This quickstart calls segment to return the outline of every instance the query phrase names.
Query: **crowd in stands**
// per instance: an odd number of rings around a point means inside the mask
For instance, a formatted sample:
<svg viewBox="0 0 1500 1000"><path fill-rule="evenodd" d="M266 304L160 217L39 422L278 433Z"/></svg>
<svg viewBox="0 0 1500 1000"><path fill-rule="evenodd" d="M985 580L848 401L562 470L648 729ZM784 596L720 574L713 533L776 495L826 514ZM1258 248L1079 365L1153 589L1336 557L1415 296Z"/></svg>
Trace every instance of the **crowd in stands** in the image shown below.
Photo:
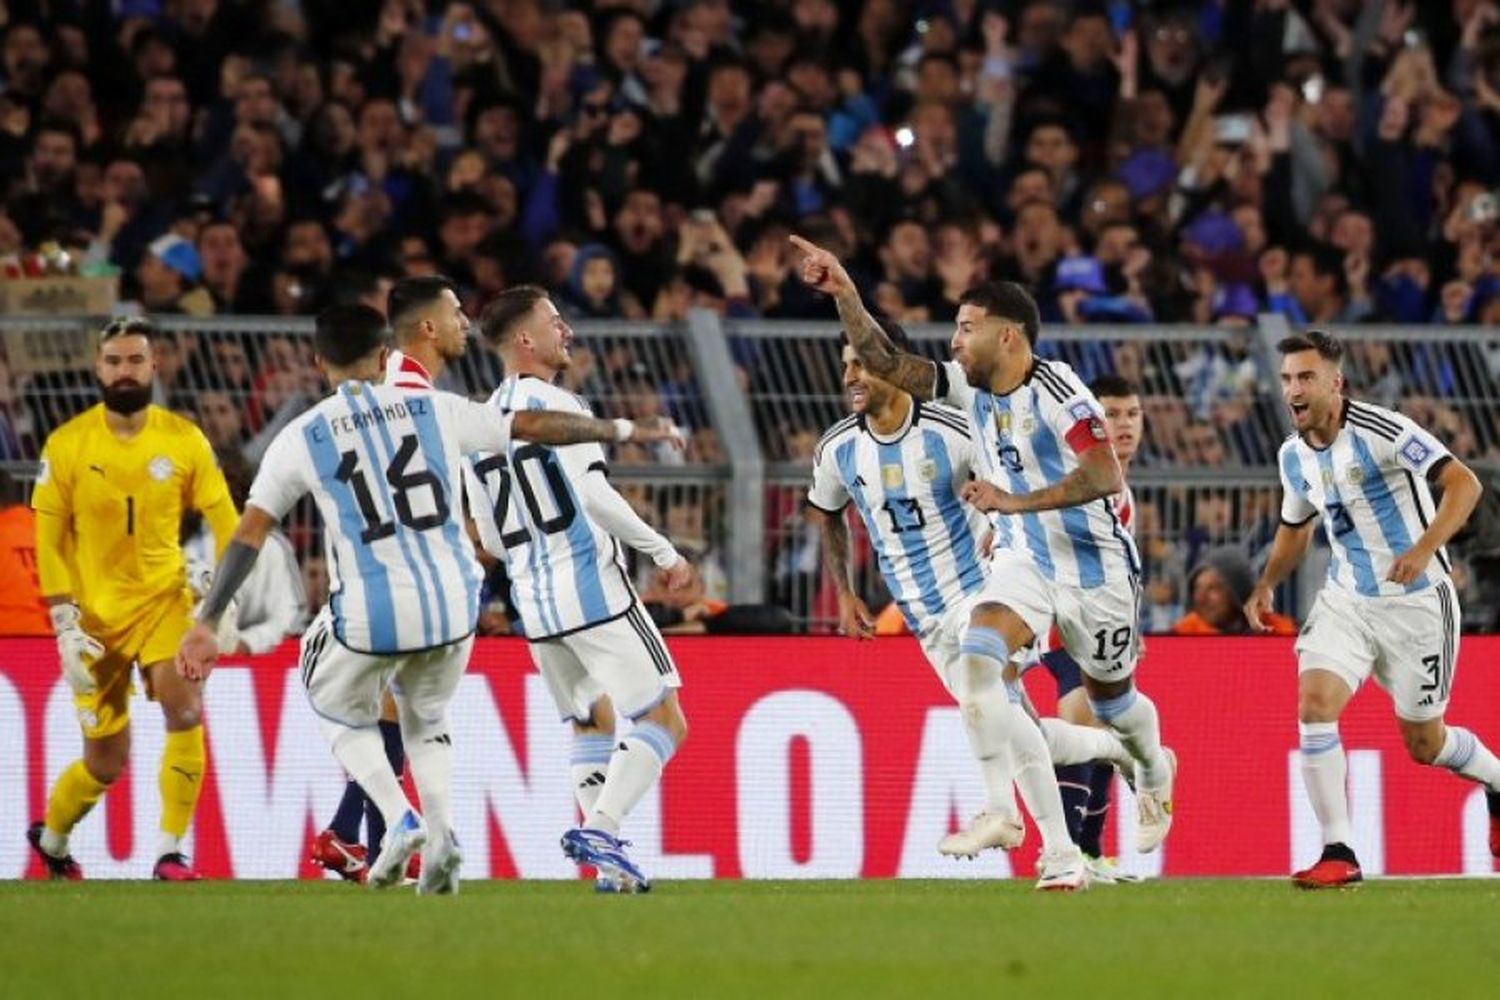
<svg viewBox="0 0 1500 1000"><path fill-rule="evenodd" d="M499 290L525 280L549 287L570 318L682 320L692 306L736 320L833 318L832 304L797 281L786 236L799 231L844 258L875 309L906 324L950 322L961 290L985 276L1026 282L1056 324L1194 323L1223 330L1199 350L1167 356L1138 341L1057 348L1087 378L1114 370L1147 386L1147 436L1140 467L1261 466L1271 458L1272 373L1257 369L1246 329L1264 311L1303 322L1500 323L1500 58L1500 6L1493 0L576 0L60 0L0 2L0 258L55 240L77 260L118 267L125 297L151 313L308 315L333 302L383 303L392 281L409 274L452 275L472 316ZM215 444L256 461L273 433L321 391L304 339L203 334L169 337L158 346L158 401L195 416ZM1500 356L1457 346L1369 342L1354 346L1349 363L1358 394L1411 412L1465 459L1498 456ZM571 386L619 416L667 413L694 431L686 462L724 461L684 354L604 338L581 344ZM0 352L0 460L32 458L44 434L93 395L88 373L14 373ZM752 397L786 377L780 356L736 340L731 349ZM772 460L803 460L822 426L768 421L761 429ZM483 394L499 380L495 359L478 347L450 372L448 388ZM772 553L789 580L813 557L795 544ZM688 517L641 489L635 499L660 522ZM663 461L667 457L622 449L616 463ZM1201 527L1217 513L1182 514Z"/></svg>

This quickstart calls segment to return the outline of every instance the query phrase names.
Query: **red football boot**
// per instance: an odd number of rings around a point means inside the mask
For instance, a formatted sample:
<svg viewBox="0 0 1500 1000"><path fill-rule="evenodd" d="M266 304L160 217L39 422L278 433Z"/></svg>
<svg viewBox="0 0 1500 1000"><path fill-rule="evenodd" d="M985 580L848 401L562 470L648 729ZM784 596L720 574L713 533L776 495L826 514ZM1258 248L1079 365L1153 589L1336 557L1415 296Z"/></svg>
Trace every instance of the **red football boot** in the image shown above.
<svg viewBox="0 0 1500 1000"><path fill-rule="evenodd" d="M27 829L27 840L40 859L50 880L83 881L84 877L81 867L71 855L59 858L49 854L41 848L41 836L44 828L42 822L35 822Z"/></svg>
<svg viewBox="0 0 1500 1000"><path fill-rule="evenodd" d="M173 852L161 856L157 861L153 870L154 879L162 881L194 881L203 880L204 876L191 866L187 858L181 853Z"/></svg>
<svg viewBox="0 0 1500 1000"><path fill-rule="evenodd" d="M309 859L326 870L336 873L344 880L362 882L368 869L366 846L344 842L331 830L324 830L314 841L309 852Z"/></svg>
<svg viewBox="0 0 1500 1000"><path fill-rule="evenodd" d="M1356 884L1362 881L1362 873L1357 860L1351 849L1343 844L1326 845L1319 861L1311 867L1294 873L1291 879L1297 887L1307 889L1339 888Z"/></svg>

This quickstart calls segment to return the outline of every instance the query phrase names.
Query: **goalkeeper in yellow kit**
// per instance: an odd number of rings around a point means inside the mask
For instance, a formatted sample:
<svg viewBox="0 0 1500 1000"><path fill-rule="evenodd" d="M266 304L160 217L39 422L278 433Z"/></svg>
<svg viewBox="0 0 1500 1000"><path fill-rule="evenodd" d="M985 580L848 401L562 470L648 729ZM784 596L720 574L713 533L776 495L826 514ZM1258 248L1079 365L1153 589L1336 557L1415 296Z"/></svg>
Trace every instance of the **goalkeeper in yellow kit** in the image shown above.
<svg viewBox="0 0 1500 1000"><path fill-rule="evenodd" d="M39 577L57 638L64 677L71 686L84 740L84 754L63 771L49 793L44 821L32 825L27 836L52 878L82 879L82 870L67 850L69 833L123 771L130 753L129 698L138 666L149 697L161 704L167 736L160 766L161 833L154 872L156 879L175 881L200 879L180 850L199 796L205 761L201 685L178 676L173 661L179 642L190 626L194 598L179 541L179 526L185 508L200 511L216 536L216 553L223 553L237 522L237 514L206 437L194 424L150 403L153 382L152 325L143 319L113 320L101 333L95 363L103 401L55 430L47 439L34 495Z"/></svg>

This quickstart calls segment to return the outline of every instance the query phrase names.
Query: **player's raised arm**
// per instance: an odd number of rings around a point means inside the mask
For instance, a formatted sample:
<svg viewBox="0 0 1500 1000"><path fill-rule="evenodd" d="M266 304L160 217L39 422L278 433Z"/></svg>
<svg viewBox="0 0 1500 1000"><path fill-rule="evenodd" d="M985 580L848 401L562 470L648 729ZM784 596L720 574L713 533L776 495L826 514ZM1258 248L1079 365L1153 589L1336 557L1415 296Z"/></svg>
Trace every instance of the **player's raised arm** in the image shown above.
<svg viewBox="0 0 1500 1000"><path fill-rule="evenodd" d="M563 445L591 442L629 442L645 444L666 441L679 450L684 446L682 435L670 421L657 417L634 421L623 419L609 420L573 413L545 410L529 410L514 413L511 432L514 437L540 444Z"/></svg>
<svg viewBox="0 0 1500 1000"><path fill-rule="evenodd" d="M884 380L922 400L931 400L935 396L938 379L937 365L930 360L897 350L861 301L857 288L844 267L832 253L797 235L791 235L790 242L804 255L799 272L802 280L808 285L833 297L844 329L863 366Z"/></svg>

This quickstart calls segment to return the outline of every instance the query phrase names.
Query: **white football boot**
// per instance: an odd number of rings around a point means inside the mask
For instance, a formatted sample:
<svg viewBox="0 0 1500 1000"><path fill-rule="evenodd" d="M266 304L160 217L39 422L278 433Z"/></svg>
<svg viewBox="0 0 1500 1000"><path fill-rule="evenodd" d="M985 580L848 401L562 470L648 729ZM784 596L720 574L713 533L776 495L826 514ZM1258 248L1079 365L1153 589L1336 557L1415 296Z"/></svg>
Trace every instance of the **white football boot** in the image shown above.
<svg viewBox="0 0 1500 1000"><path fill-rule="evenodd" d="M1025 840L1025 828L1017 818L1001 813L985 811L976 815L961 829L945 836L938 845L938 853L954 857L973 858L986 849L1016 850Z"/></svg>
<svg viewBox="0 0 1500 1000"><path fill-rule="evenodd" d="M1176 754L1172 749L1164 747L1163 752L1167 758L1169 766L1168 782L1162 787L1155 789L1146 788L1141 780L1141 774L1137 772L1136 791L1138 814L1136 833L1136 849L1138 853L1149 853L1157 849L1166 838L1173 820L1173 788L1178 767Z"/></svg>
<svg viewBox="0 0 1500 1000"><path fill-rule="evenodd" d="M1038 859L1037 868L1039 877L1035 889L1043 891L1082 891L1090 887L1091 873L1085 857L1077 846L1070 844L1063 848L1045 853Z"/></svg>
<svg viewBox="0 0 1500 1000"><path fill-rule="evenodd" d="M396 885L403 880L410 858L424 847L428 838L428 832L422 819L409 809L395 825L388 829L382 841L379 856L369 870L366 883L373 888L381 889Z"/></svg>
<svg viewBox="0 0 1500 1000"><path fill-rule="evenodd" d="M417 891L419 895L438 894L457 894L459 890L459 879L458 872L462 862L462 858L457 839L451 832L437 847L423 852L421 873L418 882Z"/></svg>

